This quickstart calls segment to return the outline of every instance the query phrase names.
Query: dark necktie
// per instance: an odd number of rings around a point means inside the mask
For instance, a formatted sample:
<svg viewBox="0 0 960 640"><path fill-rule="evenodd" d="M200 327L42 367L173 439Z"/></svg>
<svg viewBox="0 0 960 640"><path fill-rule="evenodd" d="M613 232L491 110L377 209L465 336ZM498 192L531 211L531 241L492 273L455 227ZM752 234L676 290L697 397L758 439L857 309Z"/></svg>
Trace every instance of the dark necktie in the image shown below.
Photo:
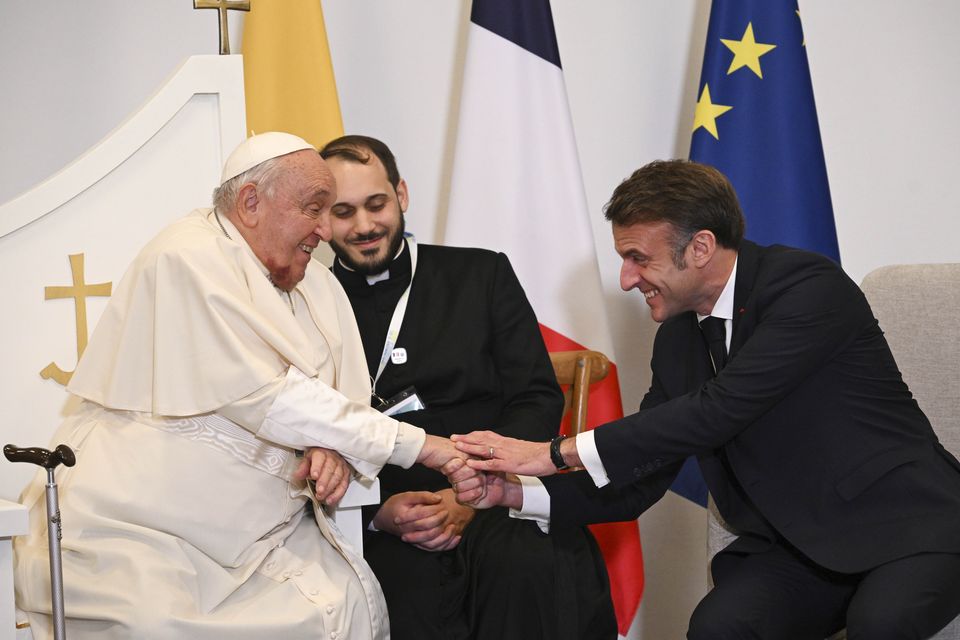
<svg viewBox="0 0 960 640"><path fill-rule="evenodd" d="M723 368L726 363L727 357L725 319L709 316L700 321L700 327L706 342L714 364L715 373L717 373Z"/></svg>

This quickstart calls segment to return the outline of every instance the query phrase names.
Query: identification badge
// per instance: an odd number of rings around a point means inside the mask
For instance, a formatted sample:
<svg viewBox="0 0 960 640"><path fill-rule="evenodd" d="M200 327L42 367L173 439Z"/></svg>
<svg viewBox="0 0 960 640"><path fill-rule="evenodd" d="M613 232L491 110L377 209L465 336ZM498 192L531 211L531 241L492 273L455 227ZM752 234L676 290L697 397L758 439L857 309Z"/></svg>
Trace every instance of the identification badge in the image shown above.
<svg viewBox="0 0 960 640"><path fill-rule="evenodd" d="M401 348L394 348L391 353L391 362L396 365L403 364L407 362L407 353L405 348L399 347Z"/></svg>
<svg viewBox="0 0 960 640"><path fill-rule="evenodd" d="M413 386L410 386L389 399L377 408L380 412L386 415L391 416L412 411L422 410L426 408Z"/></svg>

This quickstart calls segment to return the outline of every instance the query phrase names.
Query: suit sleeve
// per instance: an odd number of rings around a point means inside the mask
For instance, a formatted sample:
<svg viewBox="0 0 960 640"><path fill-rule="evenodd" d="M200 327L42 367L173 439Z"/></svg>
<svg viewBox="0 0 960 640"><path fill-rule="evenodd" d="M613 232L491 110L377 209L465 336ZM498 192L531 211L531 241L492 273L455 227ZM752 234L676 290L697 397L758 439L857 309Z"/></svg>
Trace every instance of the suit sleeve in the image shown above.
<svg viewBox="0 0 960 640"><path fill-rule="evenodd" d="M578 526L589 524L634 520L662 497L671 485L682 465L682 460L634 482L620 488L609 485L599 489L586 471L581 471L540 478L551 497L550 527ZM641 413L664 402L666 395L658 377L654 374L650 387L639 405Z"/></svg>
<svg viewBox="0 0 960 640"><path fill-rule="evenodd" d="M540 478L550 495L550 528L634 520L660 499L671 485L683 462L681 462L663 468L634 483L619 487L609 485L598 489L586 471L580 471Z"/></svg>
<svg viewBox="0 0 960 640"><path fill-rule="evenodd" d="M596 434L597 447L613 486L623 487L689 456L711 451L726 443L752 424L832 359L838 357L873 318L859 290L835 264L824 262L790 264L770 274L756 302L745 309L745 313L755 315L740 321L754 323L752 333L720 373L696 390L599 428Z"/></svg>
<svg viewBox="0 0 960 640"><path fill-rule="evenodd" d="M491 304L489 311L494 334L493 359L500 381L504 404L496 429L499 433L512 437L535 441L549 440L558 433L563 407L563 397L559 387L534 312L505 254L497 254Z"/></svg>

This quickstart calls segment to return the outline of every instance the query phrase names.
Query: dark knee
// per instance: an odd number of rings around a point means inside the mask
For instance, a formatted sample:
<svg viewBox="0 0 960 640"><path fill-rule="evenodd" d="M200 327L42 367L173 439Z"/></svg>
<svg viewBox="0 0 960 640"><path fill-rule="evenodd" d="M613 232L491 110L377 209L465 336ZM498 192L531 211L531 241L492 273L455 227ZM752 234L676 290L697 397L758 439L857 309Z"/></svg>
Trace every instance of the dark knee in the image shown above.
<svg viewBox="0 0 960 640"><path fill-rule="evenodd" d="M857 610L851 608L847 615L847 629L846 634L847 640L921 640L929 636L917 627L923 626L924 621L916 620L907 612L899 611L894 608L889 608L885 610L877 609L866 611L861 608Z"/></svg>
<svg viewBox="0 0 960 640"><path fill-rule="evenodd" d="M750 622L733 609L712 607L708 601L702 601L692 614L687 634L687 640L735 640L761 637Z"/></svg>
<svg viewBox="0 0 960 640"><path fill-rule="evenodd" d="M482 580L489 584L500 584L500 588L516 587L529 580L530 584L529 588L541 588L531 586L539 584L544 579L551 581L555 580L556 569L550 557L540 553L524 553L523 549L513 548L498 548L477 558L476 569Z"/></svg>

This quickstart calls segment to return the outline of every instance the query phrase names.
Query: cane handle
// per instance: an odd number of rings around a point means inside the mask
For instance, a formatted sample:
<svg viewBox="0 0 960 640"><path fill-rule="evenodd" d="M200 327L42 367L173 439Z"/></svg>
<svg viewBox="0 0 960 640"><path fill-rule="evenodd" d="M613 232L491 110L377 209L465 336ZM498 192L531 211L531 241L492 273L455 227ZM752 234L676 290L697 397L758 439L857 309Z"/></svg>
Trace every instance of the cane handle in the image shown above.
<svg viewBox="0 0 960 640"><path fill-rule="evenodd" d="M27 462L52 470L62 463L64 466L71 467L77 462L74 452L65 444L58 445L53 451L37 447L21 448L8 443L3 449L4 456L11 462Z"/></svg>

